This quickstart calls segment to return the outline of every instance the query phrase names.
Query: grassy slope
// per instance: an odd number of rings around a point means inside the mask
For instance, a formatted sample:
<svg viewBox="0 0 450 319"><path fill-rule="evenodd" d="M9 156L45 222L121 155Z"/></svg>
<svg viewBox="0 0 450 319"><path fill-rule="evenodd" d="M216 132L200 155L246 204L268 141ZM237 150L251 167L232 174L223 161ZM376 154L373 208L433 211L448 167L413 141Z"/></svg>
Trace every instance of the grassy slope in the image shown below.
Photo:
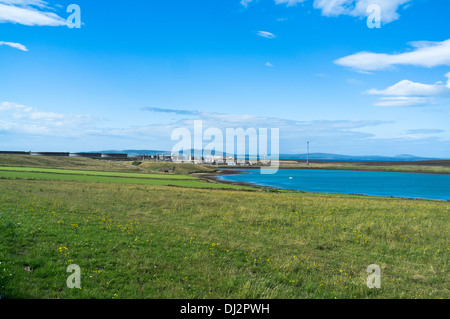
<svg viewBox="0 0 450 319"><path fill-rule="evenodd" d="M0 294L15 298L332 298L450 298L448 269L450 260L450 204L442 202L361 197L346 195L252 192L192 189L152 185L136 185L66 181L0 180ZM44 158L25 163L0 158L0 166L42 166L49 160L52 168L79 168L74 161ZM81 159L84 163L82 168L103 171L133 172L136 168L119 164ZM367 289L365 268L374 263L382 266L382 290ZM66 288L66 267L74 262L82 268L82 290ZM150 167L145 172L157 171L159 163L151 163Z"/></svg>
<svg viewBox="0 0 450 319"><path fill-rule="evenodd" d="M158 174L146 173L142 172L138 173L114 172L89 171L81 170L54 169L43 168L21 167L0 167L0 172L4 171L13 172L29 172L46 173L63 174L78 175L101 176L117 177L140 178L154 179L185 180L197 180L198 178L186 175Z"/></svg>
<svg viewBox="0 0 450 319"><path fill-rule="evenodd" d="M147 185L172 186L183 187L219 189L230 189L251 190L256 191L259 189L243 186L230 184L212 183L206 181L193 179L194 180L184 179L173 179L171 174L167 179L157 178L114 177L106 176L84 175L76 174L48 173L30 172L4 171L0 170L0 179L10 179L60 181L75 181L95 183L107 183L124 184Z"/></svg>
<svg viewBox="0 0 450 319"><path fill-rule="evenodd" d="M32 167L36 168L69 169L92 171L120 172L135 173L153 173L164 174L159 170L163 168L175 167L175 171L174 174L185 175L192 173L205 172L214 172L214 169L208 167L203 165L197 165L184 163L180 164L155 162L143 162L139 166L132 165L132 162L122 162L94 160L93 159L72 157L49 157L37 156L15 155L0 155L0 167Z"/></svg>
<svg viewBox="0 0 450 319"><path fill-rule="evenodd" d="M188 174L200 172L212 172L215 171L202 165L188 164L161 163L157 162L144 162L137 167L130 162L114 162L94 160L85 158L65 157L13 156L0 155L0 178L7 179L17 179L67 181L78 181L104 183L108 183L171 186L200 188L225 189L257 190L255 188L237 185L226 184L209 182L189 175ZM160 170L167 167L175 167L174 173L162 173Z"/></svg>
<svg viewBox="0 0 450 319"><path fill-rule="evenodd" d="M169 163L153 162L144 162L138 167L145 170L156 172L161 169L175 167L175 174L185 175L195 173L213 173L216 169L208 166L185 163Z"/></svg>
<svg viewBox="0 0 450 319"><path fill-rule="evenodd" d="M448 268L450 260L450 244L448 236L450 229L450 203L428 201L348 197L344 198L295 194L200 190L165 187L67 182L0 180L0 262L0 294L20 298L310 298L450 298ZM66 267L74 262L82 268L82 290L71 290L66 287ZM374 263L382 266L382 289L367 289L365 267Z"/></svg>
<svg viewBox="0 0 450 319"><path fill-rule="evenodd" d="M120 172L120 171L135 172L141 171L139 168L131 165L125 165L121 162L114 162L94 160L86 158L68 157L49 157L37 156L15 155L0 155L0 166L13 167L33 167L42 168L65 169L90 170Z"/></svg>

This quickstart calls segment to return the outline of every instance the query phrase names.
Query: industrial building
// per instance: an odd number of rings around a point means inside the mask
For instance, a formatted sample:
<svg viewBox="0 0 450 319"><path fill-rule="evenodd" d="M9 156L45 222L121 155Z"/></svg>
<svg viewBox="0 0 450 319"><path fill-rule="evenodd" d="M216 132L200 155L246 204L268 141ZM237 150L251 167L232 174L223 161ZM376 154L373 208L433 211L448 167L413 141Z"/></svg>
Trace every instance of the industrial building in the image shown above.
<svg viewBox="0 0 450 319"><path fill-rule="evenodd" d="M238 160L233 156L208 155L204 157L200 156L196 157L189 155L186 156L178 154L159 154L153 155L141 154L137 156L130 156L125 153L91 153L83 152L79 153L61 152L39 152L7 151L0 151L0 154L11 155L45 156L52 157L78 157L89 158L99 160L122 161L143 161L148 160L162 162L188 162L200 164L213 165L244 166L257 164L257 160Z"/></svg>
<svg viewBox="0 0 450 319"><path fill-rule="evenodd" d="M94 159L111 160L129 160L128 154L124 153L80 153L58 152L37 152L7 151L0 151L0 156L1 154L8 155L22 155L35 156L58 157L81 157Z"/></svg>

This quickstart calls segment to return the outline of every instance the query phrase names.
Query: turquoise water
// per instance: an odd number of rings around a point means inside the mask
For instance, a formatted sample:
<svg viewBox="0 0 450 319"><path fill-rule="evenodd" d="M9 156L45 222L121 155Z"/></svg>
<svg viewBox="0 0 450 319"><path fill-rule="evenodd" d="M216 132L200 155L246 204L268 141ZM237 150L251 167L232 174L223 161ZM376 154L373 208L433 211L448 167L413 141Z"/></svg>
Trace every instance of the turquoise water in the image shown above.
<svg viewBox="0 0 450 319"><path fill-rule="evenodd" d="M222 176L221 179L238 182L245 182L284 189L298 190L310 192L338 193L349 194L359 194L377 196L386 196L429 199L440 200L450 200L450 175L438 174L407 173L387 172L359 171L331 170L282 169L275 174L271 175L261 175L259 169L235 169L246 173L244 174L230 175Z"/></svg>

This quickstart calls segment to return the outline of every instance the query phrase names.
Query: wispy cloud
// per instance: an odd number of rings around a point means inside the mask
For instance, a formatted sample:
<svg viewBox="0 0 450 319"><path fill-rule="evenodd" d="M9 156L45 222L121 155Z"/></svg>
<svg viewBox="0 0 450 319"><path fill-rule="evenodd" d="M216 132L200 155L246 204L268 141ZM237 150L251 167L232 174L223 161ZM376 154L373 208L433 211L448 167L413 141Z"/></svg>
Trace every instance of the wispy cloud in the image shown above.
<svg viewBox="0 0 450 319"><path fill-rule="evenodd" d="M399 8L404 7L413 0L314 0L313 4L314 8L321 10L323 16L334 17L344 15L363 18L369 16L370 12L367 12L368 6L374 4L379 6L381 10L381 18L383 25L399 19ZM308 0L274 0L275 4L286 4L287 7L293 7ZM240 3L245 7L247 7L249 3L253 2L253 0L241 0Z"/></svg>
<svg viewBox="0 0 450 319"><path fill-rule="evenodd" d="M285 4L289 7L290 6L296 6L296 5L305 1L307 0L275 0L275 3L278 4Z"/></svg>
<svg viewBox="0 0 450 319"><path fill-rule="evenodd" d="M439 129L414 129L406 131L407 134L418 134L422 135L429 134L438 134L443 133L446 131Z"/></svg>
<svg viewBox="0 0 450 319"><path fill-rule="evenodd" d="M276 34L275 36L273 33L265 31L258 31L257 34L262 37L270 39L272 39L276 38Z"/></svg>
<svg viewBox="0 0 450 319"><path fill-rule="evenodd" d="M321 10L323 16L336 16L345 15L357 17L367 17L370 13L367 12L368 6L374 4L379 6L381 10L381 17L382 23L389 23L398 19L399 18L398 9L412 0L314 0L314 7Z"/></svg>
<svg viewBox="0 0 450 319"><path fill-rule="evenodd" d="M424 97L417 97L402 96L398 97L385 97L380 99L374 103L375 106L384 107L405 107L422 106L426 106L435 105L436 101L432 98Z"/></svg>
<svg viewBox="0 0 450 319"><path fill-rule="evenodd" d="M347 83L354 85L361 85L365 83L360 80L352 78L348 78L350 79L347 79Z"/></svg>
<svg viewBox="0 0 450 319"><path fill-rule="evenodd" d="M243 128L279 128L280 132L281 138L285 140L295 140L302 137L309 136L313 136L316 140L335 139L343 138L352 139L358 139L371 137L373 135L365 133L358 132L358 129L385 124L389 122L384 121L364 120L343 120L329 121L325 120L307 121L300 121L293 119L286 119L251 115L247 114L232 114L205 112L194 110L190 111L170 109L152 108L143 108L142 110L154 112L163 112L163 110L169 113L175 113L181 115L186 115L189 117L181 117L170 125L175 126L188 127L192 126L194 120L198 119L203 121L205 127L213 127L221 129L242 127Z"/></svg>
<svg viewBox="0 0 450 319"><path fill-rule="evenodd" d="M12 102L0 102L0 131L8 131L23 134L27 134L51 136L53 135L66 136L77 135L81 134L81 128L88 124L93 122L93 118L89 116L40 111L32 107Z"/></svg>
<svg viewBox="0 0 450 319"><path fill-rule="evenodd" d="M244 5L242 6L247 7L249 3L250 3L254 0L242 0L240 1L241 5Z"/></svg>
<svg viewBox="0 0 450 319"><path fill-rule="evenodd" d="M450 39L442 42L433 42L427 41L411 42L410 44L414 49L413 51L397 54L376 53L366 52L361 52L341 58L333 62L339 65L362 71L368 71L385 70L397 65L409 65L429 68L443 65L450 66Z"/></svg>
<svg viewBox="0 0 450 319"><path fill-rule="evenodd" d="M437 96L446 95L450 94L450 72L445 75L448 79L447 83L438 82L434 84L427 84L417 83L407 80L403 80L392 86L382 90L372 89L367 92L370 94L377 95L400 96Z"/></svg>
<svg viewBox="0 0 450 319"><path fill-rule="evenodd" d="M0 41L0 46L6 45L19 50L24 51L28 51L28 49L23 45L19 43L8 42Z"/></svg>
<svg viewBox="0 0 450 319"><path fill-rule="evenodd" d="M269 62L266 62L265 66L270 67L274 67L274 65Z"/></svg>
<svg viewBox="0 0 450 319"><path fill-rule="evenodd" d="M195 110L189 110L171 109L167 108L151 107L142 107L141 110L146 111L160 113L171 113L179 115L199 115L203 113Z"/></svg>
<svg viewBox="0 0 450 319"><path fill-rule="evenodd" d="M368 94L375 95L383 95L388 97L382 98L375 103L376 106L416 106L433 105L437 103L435 98L440 97L450 97L450 72L445 75L448 79L447 83L438 82L434 84L427 84L417 83L407 80L403 80L394 85L382 90L372 89L367 92Z"/></svg>
<svg viewBox="0 0 450 319"><path fill-rule="evenodd" d="M60 26L67 25L66 20L60 17L52 11L53 9L49 6L47 2L39 0L0 0L0 23L12 23L30 26Z"/></svg>
<svg viewBox="0 0 450 319"><path fill-rule="evenodd" d="M193 121L198 119L203 120L203 129L217 128L225 132L227 128L280 128L280 152L285 153L295 153L304 152L304 141L310 140L315 152L354 153L355 147L359 154L387 149L385 145L404 153L414 147L425 149L440 149L450 146L449 142L433 136L438 131L420 131L414 132L412 127L410 134L396 138L382 139L366 131L383 129L383 125L395 125L394 121L364 120L323 120L307 121L240 114L227 114L169 108L148 107L141 110L149 112L178 114L177 118L150 125L119 127L106 126L104 122L89 116L47 112L27 106L9 102L0 102L0 135L8 137L1 141L4 148L17 150L17 144L27 149L36 149L36 145L40 145L39 150L61 151L80 151L104 149L138 149L147 148L169 150L176 143L170 139L173 130L182 127L193 130ZM44 136L47 147L40 143Z"/></svg>

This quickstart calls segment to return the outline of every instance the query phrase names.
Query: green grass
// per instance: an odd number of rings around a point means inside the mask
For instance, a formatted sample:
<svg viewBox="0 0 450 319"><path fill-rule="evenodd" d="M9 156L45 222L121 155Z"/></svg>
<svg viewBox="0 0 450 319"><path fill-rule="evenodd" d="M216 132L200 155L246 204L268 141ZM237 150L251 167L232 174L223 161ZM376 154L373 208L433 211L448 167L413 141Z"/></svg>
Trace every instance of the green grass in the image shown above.
<svg viewBox="0 0 450 319"><path fill-rule="evenodd" d="M131 173L115 172L93 171L76 170L58 169L35 168L21 167L0 167L0 171L32 172L47 173L63 174L78 175L103 176L116 177L141 178L160 179L166 179L170 180L174 179L193 180L198 180L198 178L190 176L184 175L176 175L140 173Z"/></svg>
<svg viewBox="0 0 450 319"><path fill-rule="evenodd" d="M289 191L272 192L232 185L209 183L200 179L173 178L178 175L151 175L165 163L151 163L137 170L134 165L87 160L80 166L85 172L72 172L78 161L50 159L50 167L43 167L47 158L33 158L29 169L19 168L25 159L0 157L0 210L0 294L12 298L234 298L349 298L450 298L450 277L448 273L450 261L450 203L425 200L413 200L332 194L312 194ZM66 267L74 263L82 267L81 289L68 289ZM381 289L368 289L366 267L377 263L382 268ZM185 164L181 170L188 174L203 169Z"/></svg>
<svg viewBox="0 0 450 319"><path fill-rule="evenodd" d="M65 169L87 170L104 171L115 171L138 172L142 170L139 167L127 165L123 162L114 162L95 160L87 158L69 157L52 157L40 156L18 155L6 155L0 154L0 166L11 167L29 167L42 168Z"/></svg>
<svg viewBox="0 0 450 319"><path fill-rule="evenodd" d="M176 164L168 162L155 162L147 161L143 162L139 165L133 165L132 161L119 162L113 161L95 160L87 158L69 157L54 157L40 156L18 155L6 155L0 154L0 167L14 167L37 168L43 168L92 171L120 172L133 173L151 173L163 175L187 175L192 173L207 172L214 172L215 168L209 167L204 165L200 165L185 163ZM176 168L173 174L164 174L161 170L172 167Z"/></svg>
<svg viewBox="0 0 450 319"><path fill-rule="evenodd" d="M212 173L216 171L217 168L206 165L183 163L159 162L146 161L138 166L141 169L146 170L152 172L160 172L160 170L167 168L175 168L174 174L185 175L196 173Z"/></svg>
<svg viewBox="0 0 450 319"><path fill-rule="evenodd" d="M442 202L358 197L330 197L307 194L228 191L155 186L55 181L0 180L0 294L15 298L450 298L448 269L450 260L450 204ZM375 263L382 267L382 289L370 289L366 286L367 266ZM82 270L82 289L67 289L68 264L78 264Z"/></svg>
<svg viewBox="0 0 450 319"><path fill-rule="evenodd" d="M190 177L186 176L186 180L182 179L173 179L173 176L163 179L159 177L157 178L147 178L121 177L94 175L69 174L55 173L8 171L0 170L0 179L12 179L35 180L62 181L75 181L101 183L127 184L146 185L172 186L198 188L225 189L258 190L255 188L229 184L213 183L197 179L187 179Z"/></svg>

